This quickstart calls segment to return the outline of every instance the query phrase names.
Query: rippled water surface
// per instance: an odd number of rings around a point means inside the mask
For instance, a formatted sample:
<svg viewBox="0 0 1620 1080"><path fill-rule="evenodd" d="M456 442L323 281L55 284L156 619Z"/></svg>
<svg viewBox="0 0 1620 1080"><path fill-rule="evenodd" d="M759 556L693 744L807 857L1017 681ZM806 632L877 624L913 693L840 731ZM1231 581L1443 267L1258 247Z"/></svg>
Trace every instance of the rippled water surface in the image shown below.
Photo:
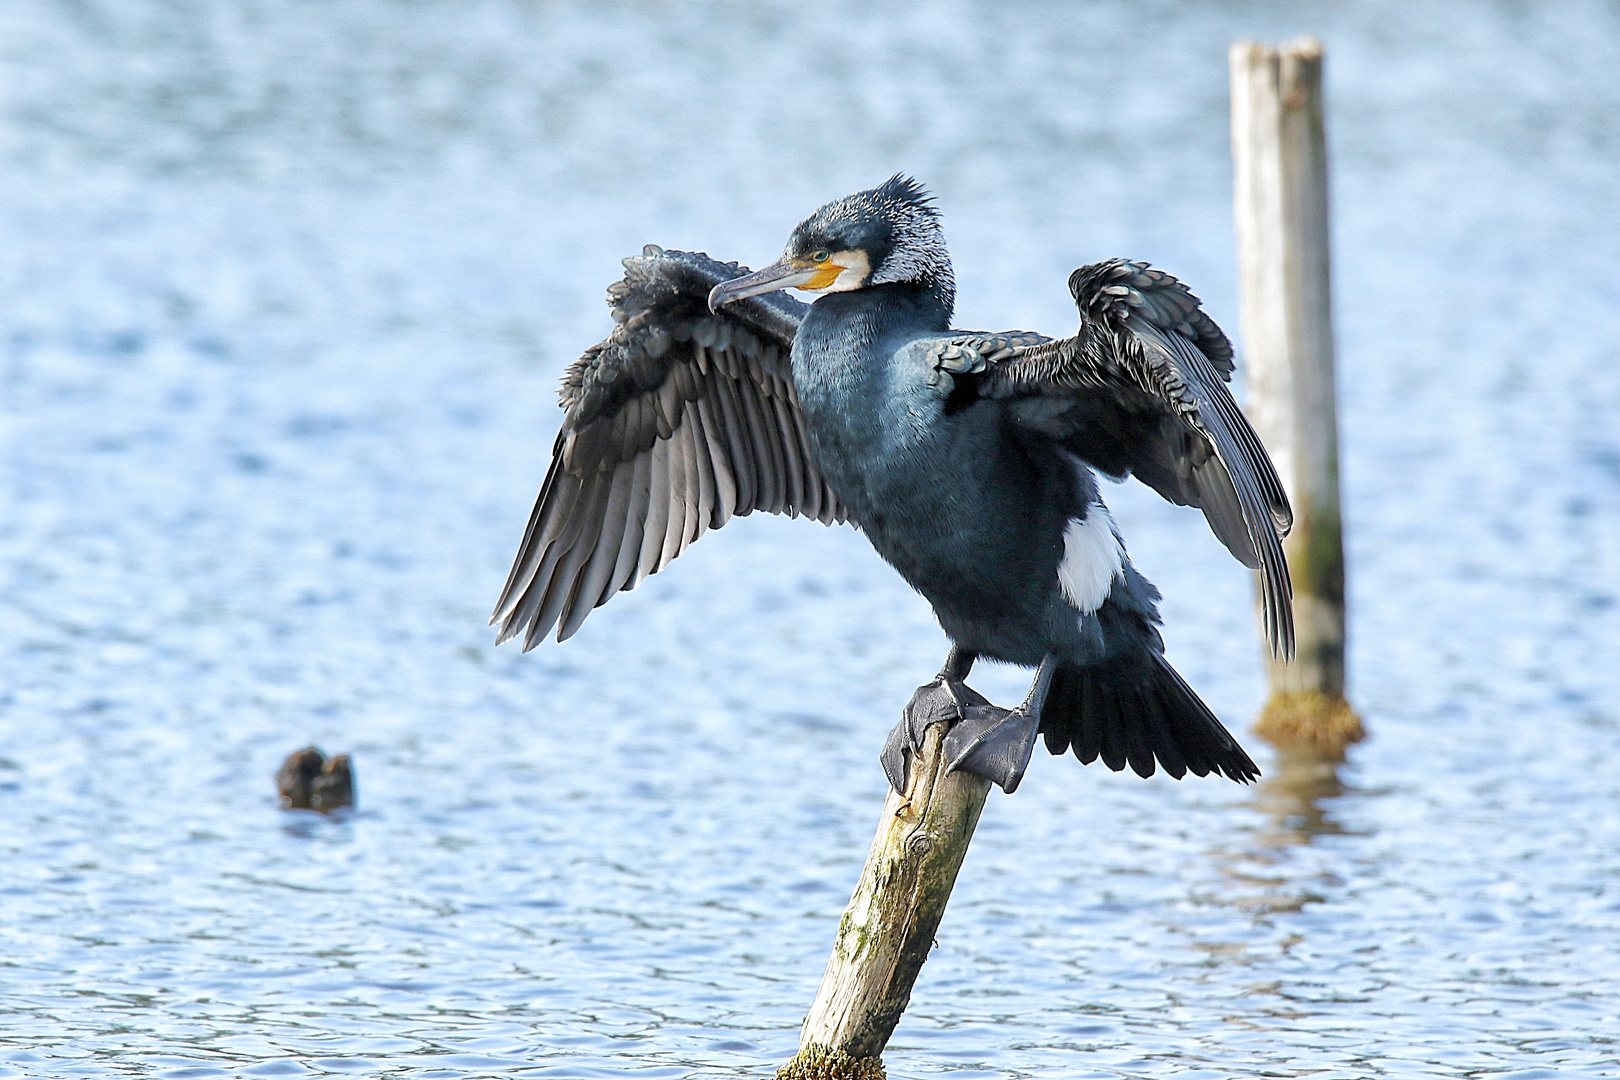
<svg viewBox="0 0 1620 1080"><path fill-rule="evenodd" d="M1144 781L1041 756L1016 797L994 796L887 1062L891 1077L1620 1077L1620 364L1620 227L1620 13L1611 3L571 4L452 0L7 0L0 16L0 1076L763 1076L790 1056L881 804L877 751L900 706L945 651L927 608L849 531L754 517L705 539L668 571L603 609L566 646L495 650L484 623L546 464L559 370L608 325L601 294L623 256L652 241L761 264L818 202L910 169L937 189L962 280L961 324L1067 330L1066 271L1110 254L1149 258L1184 277L1236 331L1223 58L1231 39L1318 31L1328 43L1355 698L1373 734L1336 780L1261 757L1263 783ZM1236 730L1245 728L1263 693L1246 579L1193 514L1129 487L1109 492L1139 567L1163 587L1171 658ZM356 756L362 809L341 821L278 811L270 778L283 754L309 741ZM1022 694L1022 674L992 669L974 681L1000 701Z"/></svg>

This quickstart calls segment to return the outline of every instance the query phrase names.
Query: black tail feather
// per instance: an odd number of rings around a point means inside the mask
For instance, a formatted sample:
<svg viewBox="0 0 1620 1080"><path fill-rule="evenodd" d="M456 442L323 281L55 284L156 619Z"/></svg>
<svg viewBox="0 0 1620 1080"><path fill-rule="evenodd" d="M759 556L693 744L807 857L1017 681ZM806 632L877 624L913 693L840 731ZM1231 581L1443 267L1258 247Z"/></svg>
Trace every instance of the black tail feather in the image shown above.
<svg viewBox="0 0 1620 1080"><path fill-rule="evenodd" d="M1143 726L1159 764L1168 774L1179 780L1186 774L1186 762L1157 696L1150 693L1138 695L1138 704L1143 720Z"/></svg>
<svg viewBox="0 0 1620 1080"><path fill-rule="evenodd" d="M1041 728L1048 750L1057 755L1071 748L1080 762L1089 764L1100 756L1109 768L1118 772L1127 765L1144 778L1155 772L1155 763L1178 780L1188 771L1200 776L1215 772L1245 784L1260 776L1258 768L1224 726L1159 653L1141 649L1083 667L1064 666L1056 672L1042 711Z"/></svg>
<svg viewBox="0 0 1620 1080"><path fill-rule="evenodd" d="M1099 681L1094 679L1077 679L1079 714L1071 717L1070 740L1077 758L1085 765L1096 760L1102 748L1101 725L1098 721L1108 711L1101 695ZM1062 681L1066 670L1061 668L1054 678L1054 682Z"/></svg>
<svg viewBox="0 0 1620 1080"><path fill-rule="evenodd" d="M1131 724L1119 722L1124 711L1116 694L1114 682L1098 680L1095 684L1095 697L1098 702L1098 711L1095 717L1102 762L1112 771L1121 771L1127 762L1127 747Z"/></svg>

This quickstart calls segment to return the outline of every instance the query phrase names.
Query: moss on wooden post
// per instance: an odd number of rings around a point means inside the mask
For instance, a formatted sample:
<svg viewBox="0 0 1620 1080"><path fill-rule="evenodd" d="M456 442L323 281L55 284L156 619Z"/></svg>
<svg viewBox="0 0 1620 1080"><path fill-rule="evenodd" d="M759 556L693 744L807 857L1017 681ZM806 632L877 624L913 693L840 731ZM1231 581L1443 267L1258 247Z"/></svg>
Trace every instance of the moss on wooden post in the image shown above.
<svg viewBox="0 0 1620 1080"><path fill-rule="evenodd" d="M855 1057L845 1052L813 1044L803 1047L791 1061L776 1072L776 1080L886 1080L886 1073L879 1056Z"/></svg>
<svg viewBox="0 0 1620 1080"><path fill-rule="evenodd" d="M802 1027L800 1053L777 1073L778 1080L870 1080L883 1076L880 1055L909 1001L911 990L930 949L987 795L989 781L967 773L946 773L942 747L946 724L929 726L922 749L913 761L908 791L903 795L891 791L858 884L840 922L834 946L818 995Z"/></svg>

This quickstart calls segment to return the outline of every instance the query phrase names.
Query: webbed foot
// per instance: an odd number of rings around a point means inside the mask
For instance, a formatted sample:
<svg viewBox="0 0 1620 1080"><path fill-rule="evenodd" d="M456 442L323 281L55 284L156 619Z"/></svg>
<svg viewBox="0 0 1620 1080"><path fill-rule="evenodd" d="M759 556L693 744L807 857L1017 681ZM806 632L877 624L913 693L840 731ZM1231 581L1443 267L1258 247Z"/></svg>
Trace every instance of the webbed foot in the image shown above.
<svg viewBox="0 0 1620 1080"><path fill-rule="evenodd" d="M986 699L960 680L943 674L931 682L919 687L905 709L901 720L890 732L880 760L890 784L897 793L905 793L909 782L910 763L922 746L927 727L935 723L947 723L955 726L974 709L993 708Z"/></svg>
<svg viewBox="0 0 1620 1080"><path fill-rule="evenodd" d="M943 749L951 772L959 769L985 778L997 784L1009 795L1017 789L1031 759L1039 727L1039 715L1023 707L1010 711L986 704L965 708L963 719L946 733Z"/></svg>

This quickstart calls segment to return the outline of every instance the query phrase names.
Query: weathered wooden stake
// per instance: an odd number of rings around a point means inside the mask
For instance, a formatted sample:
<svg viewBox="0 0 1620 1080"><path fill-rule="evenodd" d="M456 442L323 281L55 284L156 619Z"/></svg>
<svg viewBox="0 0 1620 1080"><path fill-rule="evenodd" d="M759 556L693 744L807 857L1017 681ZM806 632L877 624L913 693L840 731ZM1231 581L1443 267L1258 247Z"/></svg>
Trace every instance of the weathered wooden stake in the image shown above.
<svg viewBox="0 0 1620 1080"><path fill-rule="evenodd" d="M1345 573L1341 531L1333 339L1331 316L1327 169L1322 91L1322 45L1310 37L1275 48L1252 41L1237 42L1230 52L1236 223L1240 257L1243 335L1246 347L1248 413L1275 461L1296 513L1294 529L1284 545L1293 579L1298 648L1297 661L1269 663L1271 696L1254 730L1278 747L1336 757L1365 735L1360 721L1345 699Z"/></svg>
<svg viewBox="0 0 1620 1080"><path fill-rule="evenodd" d="M945 724L928 727L924 747L912 764L910 786L905 796L890 791L858 885L843 916L822 984L803 1026L799 1053L776 1073L778 1080L871 1080L884 1076L880 1056L909 1000L911 989L929 952L989 789L989 780L960 772L946 773L942 750Z"/></svg>

